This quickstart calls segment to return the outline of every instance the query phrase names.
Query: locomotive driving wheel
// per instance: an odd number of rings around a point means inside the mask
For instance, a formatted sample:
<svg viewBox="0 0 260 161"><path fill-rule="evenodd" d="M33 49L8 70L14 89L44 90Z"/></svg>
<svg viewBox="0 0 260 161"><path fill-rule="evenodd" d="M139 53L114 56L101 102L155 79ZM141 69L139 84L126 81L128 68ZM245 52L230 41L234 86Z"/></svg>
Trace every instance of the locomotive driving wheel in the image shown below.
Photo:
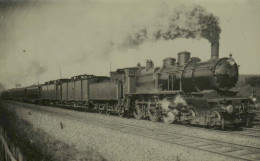
<svg viewBox="0 0 260 161"><path fill-rule="evenodd" d="M119 117L122 117L120 118L124 117L125 113L124 115L124 112L120 112L118 113Z"/></svg>
<svg viewBox="0 0 260 161"><path fill-rule="evenodd" d="M133 109L133 114L136 119L142 119L143 117L142 110L140 106L136 103L135 104L135 105Z"/></svg>
<svg viewBox="0 0 260 161"><path fill-rule="evenodd" d="M218 111L212 111L211 114L212 121L216 124L216 122L221 120L221 117Z"/></svg>
<svg viewBox="0 0 260 161"><path fill-rule="evenodd" d="M221 128L223 131L224 127L224 122L222 121L224 121L221 116L219 112L215 110L214 110L212 111L211 112L211 116L210 125L212 125L216 128L219 129L217 128Z"/></svg>
<svg viewBox="0 0 260 161"><path fill-rule="evenodd" d="M148 108L148 115L150 119L150 120L155 122L159 120L160 119L160 115L157 109L155 108L157 107L152 107Z"/></svg>
<svg viewBox="0 0 260 161"><path fill-rule="evenodd" d="M109 107L107 107L106 105L105 110L106 115L110 115L111 114L111 110L110 112Z"/></svg>
<svg viewBox="0 0 260 161"><path fill-rule="evenodd" d="M193 117L194 116L196 116L196 113L194 109L190 108L187 110L189 111L189 115Z"/></svg>

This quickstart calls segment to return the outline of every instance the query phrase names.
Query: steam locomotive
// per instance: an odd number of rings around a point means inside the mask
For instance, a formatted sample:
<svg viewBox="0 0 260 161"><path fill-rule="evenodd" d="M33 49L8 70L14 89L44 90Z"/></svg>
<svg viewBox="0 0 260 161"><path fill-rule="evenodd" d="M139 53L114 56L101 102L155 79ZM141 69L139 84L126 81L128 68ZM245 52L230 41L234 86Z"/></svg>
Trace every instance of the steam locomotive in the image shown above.
<svg viewBox="0 0 260 161"><path fill-rule="evenodd" d="M254 103L257 97L253 94L248 97L241 97L237 96L237 92L230 90L235 85L238 80L238 67L232 56L219 59L219 43L212 43L211 48L211 59L203 62L197 57L190 57L190 53L186 51L178 53L178 61L174 58L164 58L162 67L155 67L152 61L148 60L145 66L138 65L133 67L118 69L110 73L110 77L90 75L83 75L75 76L70 79L61 79L47 82L44 84L21 88L12 89L2 92L2 99L9 99L47 104L53 104L63 106L69 106L77 108L83 108L87 110L96 110L102 113L110 114L111 113L116 113L121 117L128 114L132 114L137 119L148 118L153 121L157 121L162 120L167 123L179 122L183 123L222 127L223 128L228 125L235 126L244 124L248 124L253 117L249 110L254 107Z"/></svg>

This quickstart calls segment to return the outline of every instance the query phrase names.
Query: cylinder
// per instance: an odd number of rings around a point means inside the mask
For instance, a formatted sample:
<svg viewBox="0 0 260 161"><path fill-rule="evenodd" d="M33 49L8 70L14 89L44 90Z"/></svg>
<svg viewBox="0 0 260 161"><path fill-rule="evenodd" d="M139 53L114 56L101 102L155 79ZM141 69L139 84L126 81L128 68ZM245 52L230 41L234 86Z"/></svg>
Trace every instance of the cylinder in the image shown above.
<svg viewBox="0 0 260 161"><path fill-rule="evenodd" d="M189 61L190 57L190 53L186 51L185 51L178 53L178 61L179 65L183 65L187 63Z"/></svg>
<svg viewBox="0 0 260 161"><path fill-rule="evenodd" d="M176 59L174 58L165 58L163 61L163 67L169 67L174 65L176 61Z"/></svg>
<svg viewBox="0 0 260 161"><path fill-rule="evenodd" d="M215 60L219 59L219 44L217 41L216 43L212 43L211 46L211 60Z"/></svg>

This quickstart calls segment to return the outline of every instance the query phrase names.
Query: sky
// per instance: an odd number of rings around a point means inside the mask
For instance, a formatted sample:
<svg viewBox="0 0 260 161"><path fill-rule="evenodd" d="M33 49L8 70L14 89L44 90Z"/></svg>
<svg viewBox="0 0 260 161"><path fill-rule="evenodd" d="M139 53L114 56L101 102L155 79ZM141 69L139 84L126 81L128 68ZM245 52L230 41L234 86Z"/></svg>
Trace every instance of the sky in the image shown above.
<svg viewBox="0 0 260 161"><path fill-rule="evenodd" d="M177 53L181 51L189 51L192 57L199 57L202 61L206 61L210 59L210 41L197 35L191 38L161 39L155 40L149 36L142 40L142 29L145 28L149 32L158 27L164 28L167 20L173 15L172 13L188 10L194 6L200 6L205 14L213 14L217 19L221 30L219 42L220 46L220 57L227 57L230 53L240 66L239 70L240 74L260 74L260 0L254 0L181 0L183 1L172 0L91 0L0 0L0 84L2 84L7 88L12 88L16 84L20 84L26 86L60 78L68 78L80 74L109 75L110 69L115 70L119 68L135 66L139 61L143 66L148 58L154 61L155 66L162 66L162 59L169 57L173 57L177 58ZM138 41L129 41L129 34L134 38L138 38ZM184 29L185 27L186 19L184 19ZM193 28L195 24L191 24Z"/></svg>

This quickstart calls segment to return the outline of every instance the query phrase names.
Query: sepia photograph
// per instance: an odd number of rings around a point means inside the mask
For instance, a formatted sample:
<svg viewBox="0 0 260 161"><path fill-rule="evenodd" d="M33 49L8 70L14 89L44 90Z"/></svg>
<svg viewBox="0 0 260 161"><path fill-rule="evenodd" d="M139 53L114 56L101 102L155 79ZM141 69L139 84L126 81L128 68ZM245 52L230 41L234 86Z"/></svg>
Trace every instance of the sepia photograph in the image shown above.
<svg viewBox="0 0 260 161"><path fill-rule="evenodd" d="M0 0L0 161L255 161L260 160L260 0Z"/></svg>

